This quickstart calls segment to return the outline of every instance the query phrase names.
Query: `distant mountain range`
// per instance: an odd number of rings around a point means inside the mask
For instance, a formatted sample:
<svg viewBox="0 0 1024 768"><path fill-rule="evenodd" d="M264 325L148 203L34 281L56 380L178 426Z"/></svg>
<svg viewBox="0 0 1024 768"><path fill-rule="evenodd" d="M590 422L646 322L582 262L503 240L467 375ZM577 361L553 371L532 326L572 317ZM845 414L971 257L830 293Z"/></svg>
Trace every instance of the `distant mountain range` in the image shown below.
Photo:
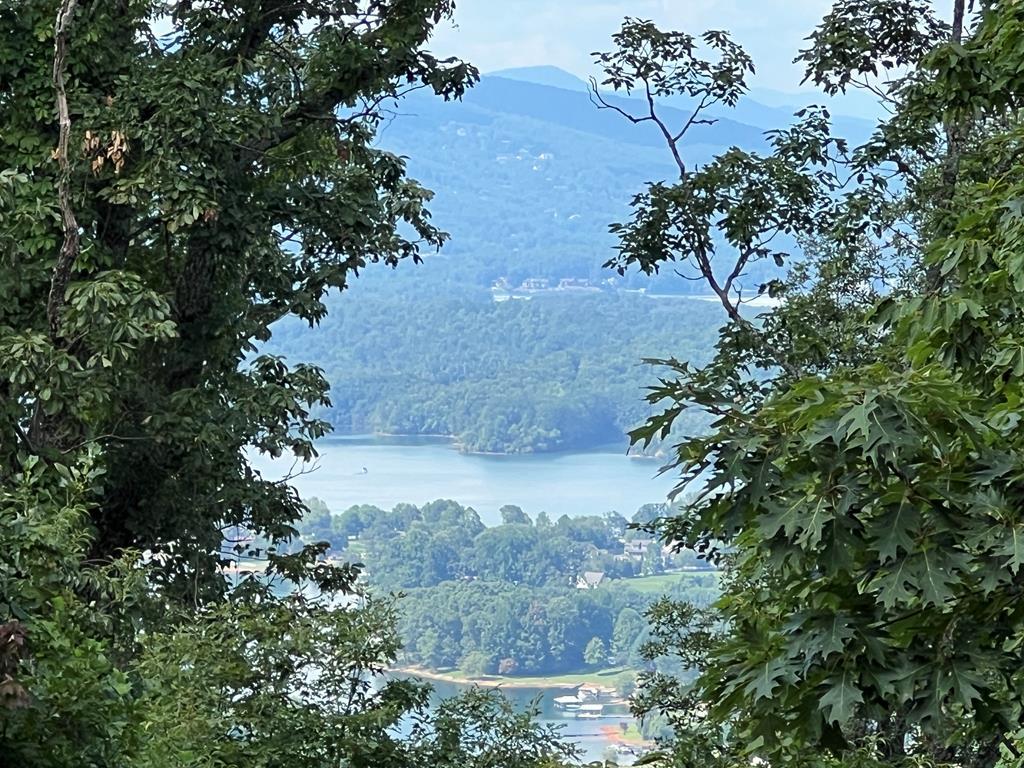
<svg viewBox="0 0 1024 768"><path fill-rule="evenodd" d="M753 87L734 110L727 108L711 111L716 114L727 115L738 121L750 123L764 128L777 126L791 120L794 112L811 104L821 104L828 107L837 121L836 131L847 136L851 130L860 135L871 130L875 121L883 116L883 110L874 96L855 91L834 97L830 97L817 91L785 92L765 88ZM500 70L488 73L487 77L499 77L569 90L586 91L589 86L585 80L557 67L544 65Z"/></svg>
<svg viewBox="0 0 1024 768"><path fill-rule="evenodd" d="M585 81L554 67L534 67L487 74L460 102L447 103L418 91L399 102L395 116L380 129L380 146L408 157L410 174L438 193L431 207L437 223L454 237L442 255L433 257L421 270L398 270L398 276L369 270L366 280L374 284L411 281L434 289L440 284L486 287L504 276L515 286L527 278L582 278L597 282L615 276L600 266L614 253L615 240L607 232L608 225L629 216L628 200L648 182L672 177L674 170L657 128L650 124L633 125L611 110L598 110L589 97ZM750 150L765 150L764 131L791 123L793 110L746 98L734 110L720 109L715 125L697 125L689 132L683 153L689 164L702 163L733 145ZM685 293L695 288L671 274L654 280L633 275L623 284ZM866 138L874 124L854 117L837 117L836 130L854 140ZM666 120L679 126L689 115L685 103L677 100L662 107ZM609 95L609 99L626 109L639 110L641 103Z"/></svg>

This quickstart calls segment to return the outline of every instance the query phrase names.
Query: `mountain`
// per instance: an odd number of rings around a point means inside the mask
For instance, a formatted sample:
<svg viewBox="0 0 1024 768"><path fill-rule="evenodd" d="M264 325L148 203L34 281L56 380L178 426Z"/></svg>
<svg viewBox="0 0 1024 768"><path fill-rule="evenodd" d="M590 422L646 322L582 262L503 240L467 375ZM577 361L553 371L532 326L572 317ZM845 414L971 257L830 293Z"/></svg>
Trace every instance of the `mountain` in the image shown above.
<svg viewBox="0 0 1024 768"><path fill-rule="evenodd" d="M630 216L629 200L649 182L673 178L678 172L654 125L633 125L612 110L597 110L579 79L549 66L488 75L459 102L444 102L418 90L398 103L379 133L379 146L407 158L410 174L437 193L430 206L435 221L453 236L443 253L427 257L423 266L365 270L353 288L354 296L332 297L331 312L316 333L297 322L277 325L267 351L321 365L332 383L333 409L324 415L342 432L374 431L456 435L463 448L481 451L515 452L584 448L616 440L648 412L641 393L655 373L637 364L642 356L672 355L698 364L707 358L723 313L717 303L687 298L653 298L648 294L707 293L702 283L683 280L671 268L652 278L633 273L621 278L602 266L615 252L616 241L607 226ZM789 121L788 111L750 100L712 125L695 125L681 152L689 165L703 163L731 146L763 151L765 130ZM756 265L741 283L747 297L779 269L771 262ZM526 282L537 290L517 292L520 300L495 301L489 289L498 281L514 288ZM686 101L663 106L663 117L680 126L689 116ZM630 112L641 112L643 103L609 95L610 102ZM647 288L648 296L621 289Z"/></svg>
<svg viewBox="0 0 1024 768"><path fill-rule="evenodd" d="M787 125L793 121L795 112L812 104L824 105L831 110L834 132L855 142L866 139L883 113L876 99L858 92L832 97L813 90L804 90L797 92L785 92L755 87L733 107L715 106L707 111L715 117L754 126L762 131ZM537 66L502 70L490 73L489 77L497 77L582 92L588 91L588 83L574 74L553 66ZM694 109L694 101L677 97L665 100L665 104L685 111Z"/></svg>
<svg viewBox="0 0 1024 768"><path fill-rule="evenodd" d="M445 102L418 91L399 102L395 116L380 130L380 146L408 157L411 174L437 193L430 207L439 225L452 234L451 244L424 269L370 274L366 281L375 284L417 284L433 291L438 285L487 287L504 276L515 286L527 278L604 280L618 277L601 267L614 253L615 240L608 233L608 225L629 216L629 200L648 182L673 178L676 171L657 128L649 123L634 125L612 110L599 110L591 101L581 80L555 67L533 67L488 75L459 102ZM688 165L703 163L732 145L751 150L765 150L764 130L784 125L793 118L790 112L750 100L733 112L723 110L715 125L694 125L681 151ZM661 292L690 292L701 287L670 273L653 279L633 274L619 285L651 288ZM682 125L689 116L686 102L663 106L663 115L671 124ZM609 102L633 112L641 112L643 103L608 95ZM749 280L751 290L763 281L764 274L753 274ZM866 135L869 123L855 121L860 134ZM554 81L573 87L555 87Z"/></svg>
<svg viewBox="0 0 1024 768"><path fill-rule="evenodd" d="M751 98L762 104L789 112L809 104L824 104L836 115L873 125L878 120L885 116L885 111L876 97L864 92L851 89L848 93L831 97L814 90L802 90L798 92L787 92L764 88L754 87L749 94Z"/></svg>
<svg viewBox="0 0 1024 768"><path fill-rule="evenodd" d="M587 82L581 78L558 67L547 65L505 69L492 72L486 76L521 81L568 90L586 91L588 87Z"/></svg>

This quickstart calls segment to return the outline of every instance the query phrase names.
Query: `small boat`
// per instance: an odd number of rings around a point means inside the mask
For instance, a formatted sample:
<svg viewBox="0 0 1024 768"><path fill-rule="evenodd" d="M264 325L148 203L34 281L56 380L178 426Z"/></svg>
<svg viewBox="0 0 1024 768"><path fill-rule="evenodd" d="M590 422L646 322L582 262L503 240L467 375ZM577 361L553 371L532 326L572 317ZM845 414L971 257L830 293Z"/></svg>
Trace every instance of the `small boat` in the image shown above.
<svg viewBox="0 0 1024 768"><path fill-rule="evenodd" d="M564 695L553 698L554 704L557 709L570 711L574 711L580 708L582 701L577 695Z"/></svg>

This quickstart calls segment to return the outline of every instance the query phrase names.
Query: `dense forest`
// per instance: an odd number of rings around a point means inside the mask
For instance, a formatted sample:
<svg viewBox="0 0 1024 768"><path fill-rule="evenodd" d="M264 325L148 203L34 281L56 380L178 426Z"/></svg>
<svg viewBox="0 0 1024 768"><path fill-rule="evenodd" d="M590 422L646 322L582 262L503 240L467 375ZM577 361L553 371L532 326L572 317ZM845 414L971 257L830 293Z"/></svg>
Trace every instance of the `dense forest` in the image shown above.
<svg viewBox="0 0 1024 768"><path fill-rule="evenodd" d="M401 593L399 630L404 642L402 660L434 669L456 668L468 674L559 674L610 665L636 669L647 665L639 650L648 637L642 614L659 597L668 596L706 607L717 595L715 574L692 551L671 552L637 527L667 516L672 510L661 504L644 505L628 520L617 513L552 520L542 513L533 521L515 505L502 507L502 525L485 527L476 512L451 500L439 500L420 506L402 504L389 511L364 504L333 515L319 499L309 500L310 512L299 526L301 541L329 541L334 558L361 562L372 588ZM669 568L676 575L657 590L631 587L630 577L663 574ZM586 572L601 574L600 584L579 583ZM656 659L652 667L668 672L665 659Z"/></svg>
<svg viewBox="0 0 1024 768"><path fill-rule="evenodd" d="M628 293L560 291L540 293L527 300L493 301L488 291L465 291L456 296L436 295L429 291L359 291L358 300L329 302L330 312L314 332L301 322L279 323L265 351L321 365L331 385L331 408L321 415L343 433L443 434L455 436L463 450L498 452L548 451L583 448L623 441L623 435L650 414L642 398L651 377L641 358L669 354L698 364L708 359L723 313L715 302L692 299L655 299ZM679 423L697 431L704 423L696 413Z"/></svg>

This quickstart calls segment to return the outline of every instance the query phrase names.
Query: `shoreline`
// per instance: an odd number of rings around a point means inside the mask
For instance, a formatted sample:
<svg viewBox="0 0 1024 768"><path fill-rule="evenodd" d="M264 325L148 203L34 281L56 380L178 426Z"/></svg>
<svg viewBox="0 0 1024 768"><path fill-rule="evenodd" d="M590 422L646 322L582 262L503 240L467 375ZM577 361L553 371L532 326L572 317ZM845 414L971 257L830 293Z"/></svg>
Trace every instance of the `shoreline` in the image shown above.
<svg viewBox="0 0 1024 768"><path fill-rule="evenodd" d="M620 729L610 725L601 725L599 728L603 736L611 743L627 746L644 748L653 746L653 742L644 739L642 735L638 735L622 732Z"/></svg>
<svg viewBox="0 0 1024 768"><path fill-rule="evenodd" d="M666 457L658 454L633 453L628 443L624 448L616 441L603 444L558 448L553 450L547 449L543 450L491 451L467 449L457 435L434 433L395 433L375 431L367 433L350 433L334 432L326 437L327 441L331 439L343 440L355 438L391 438L416 440L422 438L447 442L451 449L463 455L491 457L532 457L549 455L598 453L603 454L620 454L630 459L647 460L658 460ZM628 436L623 435L624 440Z"/></svg>
<svg viewBox="0 0 1024 768"><path fill-rule="evenodd" d="M469 676L461 677L449 673L441 672L414 665L397 665L389 668L387 673L413 676L424 679L455 684L494 688L524 689L539 688L555 690L577 689L584 686L596 689L604 693L616 695L616 703L618 699L616 689L601 681L590 679L577 682L552 682L558 678L529 677L519 678L491 675L473 677Z"/></svg>

